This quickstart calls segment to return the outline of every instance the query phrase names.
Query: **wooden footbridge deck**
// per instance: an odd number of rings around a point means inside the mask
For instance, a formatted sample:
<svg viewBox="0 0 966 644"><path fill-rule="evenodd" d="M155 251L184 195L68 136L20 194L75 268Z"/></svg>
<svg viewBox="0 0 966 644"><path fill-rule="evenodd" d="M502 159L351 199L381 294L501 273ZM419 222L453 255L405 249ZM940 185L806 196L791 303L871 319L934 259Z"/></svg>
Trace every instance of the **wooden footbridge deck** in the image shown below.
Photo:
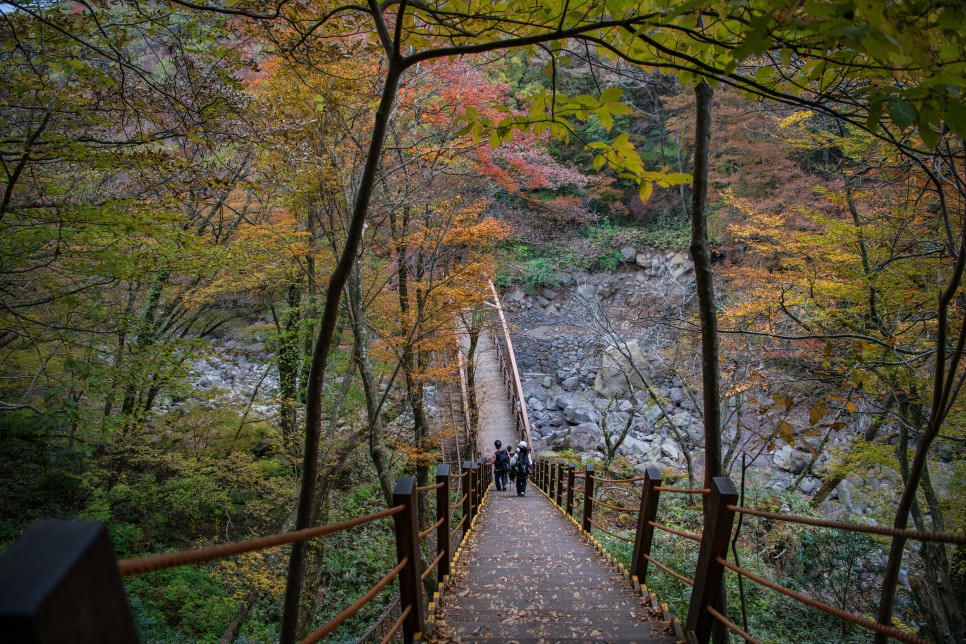
<svg viewBox="0 0 966 644"><path fill-rule="evenodd" d="M582 535L580 529L565 517L536 487L523 498L510 491L489 491L475 527L452 574L435 621L435 631L430 641L445 642L478 639L520 642L561 642L576 641L666 643L674 642L663 612L631 585L620 570L610 565Z"/></svg>
<svg viewBox="0 0 966 644"><path fill-rule="evenodd" d="M874 621L793 591L728 560L728 545L737 520L749 516L816 527L965 546L966 537L838 522L767 512L738 505L738 494L729 478L714 478L709 488L687 490L662 486L661 473L651 467L644 476L619 480L556 460L539 460L526 496L494 491L488 457L438 466L435 484L418 487L412 476L398 479L390 508L339 523L195 549L117 560L105 525L93 522L45 521L33 525L0 558L0 632L11 642L94 644L137 641L137 632L121 578L180 566L197 565L245 553L318 538L373 522L392 520L398 564L327 624L299 624L305 643L338 636L337 629L374 597L398 585L398 611L389 613L377 642L425 640L447 642L483 639L513 642L709 642L712 628L727 628L749 642L757 642L736 616L717 611L724 575L735 574L808 606L875 632L877 644L888 638L918 644L926 641L892 626L889 620ZM494 289L494 332L483 348L476 376L484 395L478 455L489 455L493 440L532 442L525 404L506 323ZM667 494L700 495L709 518L702 531L692 534L659 523L660 498ZM683 630L645 588L649 566L652 573L667 574L693 587ZM694 571L675 571L650 556L654 538L679 539L681 546L699 548ZM603 548L595 536L605 533L609 539L634 543L632 552L619 560ZM614 506L601 488L621 488L624 501L639 497L639 507ZM435 506L434 517L418 517L418 494L430 494ZM635 531L607 517L636 515Z"/></svg>

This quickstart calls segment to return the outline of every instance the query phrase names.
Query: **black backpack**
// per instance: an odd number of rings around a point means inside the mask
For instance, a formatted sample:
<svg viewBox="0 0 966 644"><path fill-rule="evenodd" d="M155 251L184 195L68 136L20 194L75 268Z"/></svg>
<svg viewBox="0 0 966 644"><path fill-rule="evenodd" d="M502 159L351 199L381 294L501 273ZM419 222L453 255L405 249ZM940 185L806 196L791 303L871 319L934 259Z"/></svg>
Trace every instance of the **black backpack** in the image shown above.
<svg viewBox="0 0 966 644"><path fill-rule="evenodd" d="M518 452L516 465L515 468L515 475L521 479L526 478L530 473L529 451L525 448L521 448Z"/></svg>
<svg viewBox="0 0 966 644"><path fill-rule="evenodd" d="M496 452L495 470L499 470L504 471L508 469L510 460L508 455L505 449L502 449Z"/></svg>

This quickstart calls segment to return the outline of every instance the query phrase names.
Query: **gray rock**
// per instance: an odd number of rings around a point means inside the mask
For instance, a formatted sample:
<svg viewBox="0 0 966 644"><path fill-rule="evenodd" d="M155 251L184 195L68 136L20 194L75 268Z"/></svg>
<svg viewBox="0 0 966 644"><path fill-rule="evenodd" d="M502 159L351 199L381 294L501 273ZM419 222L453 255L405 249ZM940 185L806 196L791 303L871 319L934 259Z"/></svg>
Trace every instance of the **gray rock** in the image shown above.
<svg viewBox="0 0 966 644"><path fill-rule="evenodd" d="M543 378L542 383L541 383L543 387L549 389L553 384L553 379L549 376L547 376Z"/></svg>
<svg viewBox="0 0 966 644"><path fill-rule="evenodd" d="M629 453L643 454L650 449L650 445L647 443L631 436L626 436L623 442L623 445Z"/></svg>
<svg viewBox="0 0 966 644"><path fill-rule="evenodd" d="M668 393L668 398L676 405L682 403L686 398L683 391L680 387L672 387Z"/></svg>
<svg viewBox="0 0 966 644"><path fill-rule="evenodd" d="M628 341L621 346L611 345L604 350L601 359L601 365L594 383L594 391L603 397L608 398L628 390L628 379L633 387L643 387L641 376L637 373L638 369L648 378L648 362L639 341L635 339Z"/></svg>
<svg viewBox="0 0 966 644"><path fill-rule="evenodd" d="M670 441L666 441L661 444L661 453L673 461L678 461L681 457L680 451L676 444Z"/></svg>
<svg viewBox="0 0 966 644"><path fill-rule="evenodd" d="M656 461L648 461L635 465L634 468L635 472L637 476L644 476L647 470L651 468L657 469L660 473L664 468L664 465Z"/></svg>
<svg viewBox="0 0 966 644"><path fill-rule="evenodd" d="M562 388L566 391L572 391L578 386L579 382L579 376L575 375L567 378L561 384Z"/></svg>
<svg viewBox="0 0 966 644"><path fill-rule="evenodd" d="M536 299L539 305L543 307L547 307L550 303L548 299L541 295L536 295Z"/></svg>
<svg viewBox="0 0 966 644"><path fill-rule="evenodd" d="M798 489L804 494L809 496L813 496L817 493L821 486L821 481L811 476L804 478Z"/></svg>
<svg viewBox="0 0 966 644"><path fill-rule="evenodd" d="M630 412L634 408L634 404L628 400L621 400L618 407L621 412Z"/></svg>
<svg viewBox="0 0 966 644"><path fill-rule="evenodd" d="M593 285L586 283L582 283L577 288L577 294L581 297L588 299L593 298L595 294L595 289Z"/></svg>
<svg viewBox="0 0 966 644"><path fill-rule="evenodd" d="M570 428L563 440L562 445L565 449L569 448L575 451L580 452L590 451L596 449L602 437L602 433L600 427L591 422L582 423Z"/></svg>
<svg viewBox="0 0 966 644"><path fill-rule="evenodd" d="M524 290L520 287L516 287L504 296L504 300L515 303L519 302L523 300L525 296Z"/></svg>
<svg viewBox="0 0 966 644"><path fill-rule="evenodd" d="M643 254L637 254L635 258L635 262L639 267L643 268L647 268L651 267L652 263L652 259L647 255L642 253Z"/></svg>
<svg viewBox="0 0 966 644"><path fill-rule="evenodd" d="M807 465L810 459L807 453L794 449L787 445L778 449L773 455L773 464L774 466L796 474L801 473Z"/></svg>
<svg viewBox="0 0 966 644"><path fill-rule="evenodd" d="M620 251L623 262L628 263L635 262L637 255L637 251L635 247L628 245L621 247Z"/></svg>
<svg viewBox="0 0 966 644"><path fill-rule="evenodd" d="M560 294L556 290L549 288L545 288L541 291L544 297L549 300L554 300Z"/></svg>
<svg viewBox="0 0 966 644"><path fill-rule="evenodd" d="M600 419L599 414L594 410L581 406L568 406L563 413L568 422L575 425L587 423L597 423Z"/></svg>
<svg viewBox="0 0 966 644"><path fill-rule="evenodd" d="M535 412L541 412L545 410L544 404L534 397L532 397L527 400L527 404L528 410L531 410Z"/></svg>

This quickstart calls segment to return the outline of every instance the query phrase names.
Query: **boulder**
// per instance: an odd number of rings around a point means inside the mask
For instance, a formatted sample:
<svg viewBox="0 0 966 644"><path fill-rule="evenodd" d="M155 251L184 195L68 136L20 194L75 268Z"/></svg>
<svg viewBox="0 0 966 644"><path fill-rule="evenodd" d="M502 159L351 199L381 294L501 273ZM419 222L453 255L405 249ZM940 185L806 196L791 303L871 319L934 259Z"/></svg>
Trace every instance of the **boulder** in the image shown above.
<svg viewBox="0 0 966 644"><path fill-rule="evenodd" d="M505 300L511 302L519 302L523 300L525 296L524 290L520 287L515 287L508 293L504 297Z"/></svg>
<svg viewBox="0 0 966 644"><path fill-rule="evenodd" d="M563 412L564 416L570 424L577 425L587 423L597 423L600 419L599 414L594 410L587 407L570 405L565 408Z"/></svg>
<svg viewBox="0 0 966 644"><path fill-rule="evenodd" d="M626 263L630 263L635 262L637 255L637 251L635 247L628 245L624 245L620 250L622 261Z"/></svg>
<svg viewBox="0 0 966 644"><path fill-rule="evenodd" d="M628 379L633 387L643 387L642 377L637 372L638 368L647 378L649 364L640 343L635 339L627 342L620 347L613 345L606 348L602 355L601 365L594 383L595 392L605 398L610 398L628 390Z"/></svg>
<svg viewBox="0 0 966 644"><path fill-rule="evenodd" d="M821 481L813 477L811 476L804 478L798 489L804 494L810 496L814 496L819 490L821 486Z"/></svg>
<svg viewBox="0 0 966 644"><path fill-rule="evenodd" d="M566 391L573 391L579 384L579 376L573 375L565 379L561 384L562 388Z"/></svg>
<svg viewBox="0 0 966 644"><path fill-rule="evenodd" d="M652 265L652 258L646 254L637 254L635 258L635 262L639 267L644 268L650 268Z"/></svg>
<svg viewBox="0 0 966 644"><path fill-rule="evenodd" d="M594 450L597 448L602 438L602 433L600 427L591 422L587 422L576 425L570 428L563 440L561 446L565 449L571 449L579 453Z"/></svg>
<svg viewBox="0 0 966 644"><path fill-rule="evenodd" d="M668 269L672 278L677 279L682 276L691 272L695 269L692 261L682 253L676 253L668 262Z"/></svg>
<svg viewBox="0 0 966 644"><path fill-rule="evenodd" d="M781 469L797 474L803 472L809 461L809 455L803 452L786 445L778 449L773 455L773 465Z"/></svg>
<svg viewBox="0 0 966 644"><path fill-rule="evenodd" d="M681 387L671 387L668 392L668 397L675 405L679 405L687 399Z"/></svg>
<svg viewBox="0 0 966 644"><path fill-rule="evenodd" d="M543 307L547 307L550 303L548 299L541 295L537 295L536 298L538 304Z"/></svg>
<svg viewBox="0 0 966 644"><path fill-rule="evenodd" d="M659 462L655 461L646 461L648 462L643 462L634 466L634 470L637 476L644 476L647 470L652 468L656 469L660 472L664 469L664 465Z"/></svg>
<svg viewBox="0 0 966 644"><path fill-rule="evenodd" d="M592 284L584 283L577 286L577 294L581 297L587 299L592 299L595 295L595 288Z"/></svg>
<svg viewBox="0 0 966 644"><path fill-rule="evenodd" d="M560 294L556 290L549 288L544 288L542 291L542 296L549 300L554 300Z"/></svg>
<svg viewBox="0 0 966 644"><path fill-rule="evenodd" d="M681 453L677 445L669 440L661 444L661 451L664 456L673 461L678 461L681 457Z"/></svg>
<svg viewBox="0 0 966 644"><path fill-rule="evenodd" d="M549 376L547 376L543 378L542 383L541 383L544 388L549 389L553 384L553 379Z"/></svg>
<svg viewBox="0 0 966 644"><path fill-rule="evenodd" d="M650 449L650 445L647 443L631 436L626 436L622 444L628 453L633 453L642 454Z"/></svg>

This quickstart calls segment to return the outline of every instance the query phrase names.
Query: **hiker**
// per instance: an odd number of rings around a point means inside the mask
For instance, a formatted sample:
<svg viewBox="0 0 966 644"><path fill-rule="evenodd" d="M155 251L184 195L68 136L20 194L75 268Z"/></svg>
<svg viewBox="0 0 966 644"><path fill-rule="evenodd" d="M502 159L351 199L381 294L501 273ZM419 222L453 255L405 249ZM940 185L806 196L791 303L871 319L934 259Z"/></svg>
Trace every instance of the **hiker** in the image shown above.
<svg viewBox="0 0 966 644"><path fill-rule="evenodd" d="M510 464L512 464L515 453L513 445L508 445L507 448L508 455L510 458ZM508 464L509 472L509 478L510 482L515 481L515 472L513 466Z"/></svg>
<svg viewBox="0 0 966 644"><path fill-rule="evenodd" d="M496 440L494 443L496 450L491 458L491 462L494 466L494 483L497 491L503 491L507 489L507 477L510 464L510 458L506 450L502 449L502 441Z"/></svg>
<svg viewBox="0 0 966 644"><path fill-rule="evenodd" d="M528 476L533 472L533 462L532 457L525 441L520 441L516 454L511 461L511 468L514 473L517 492L518 496L525 497Z"/></svg>

